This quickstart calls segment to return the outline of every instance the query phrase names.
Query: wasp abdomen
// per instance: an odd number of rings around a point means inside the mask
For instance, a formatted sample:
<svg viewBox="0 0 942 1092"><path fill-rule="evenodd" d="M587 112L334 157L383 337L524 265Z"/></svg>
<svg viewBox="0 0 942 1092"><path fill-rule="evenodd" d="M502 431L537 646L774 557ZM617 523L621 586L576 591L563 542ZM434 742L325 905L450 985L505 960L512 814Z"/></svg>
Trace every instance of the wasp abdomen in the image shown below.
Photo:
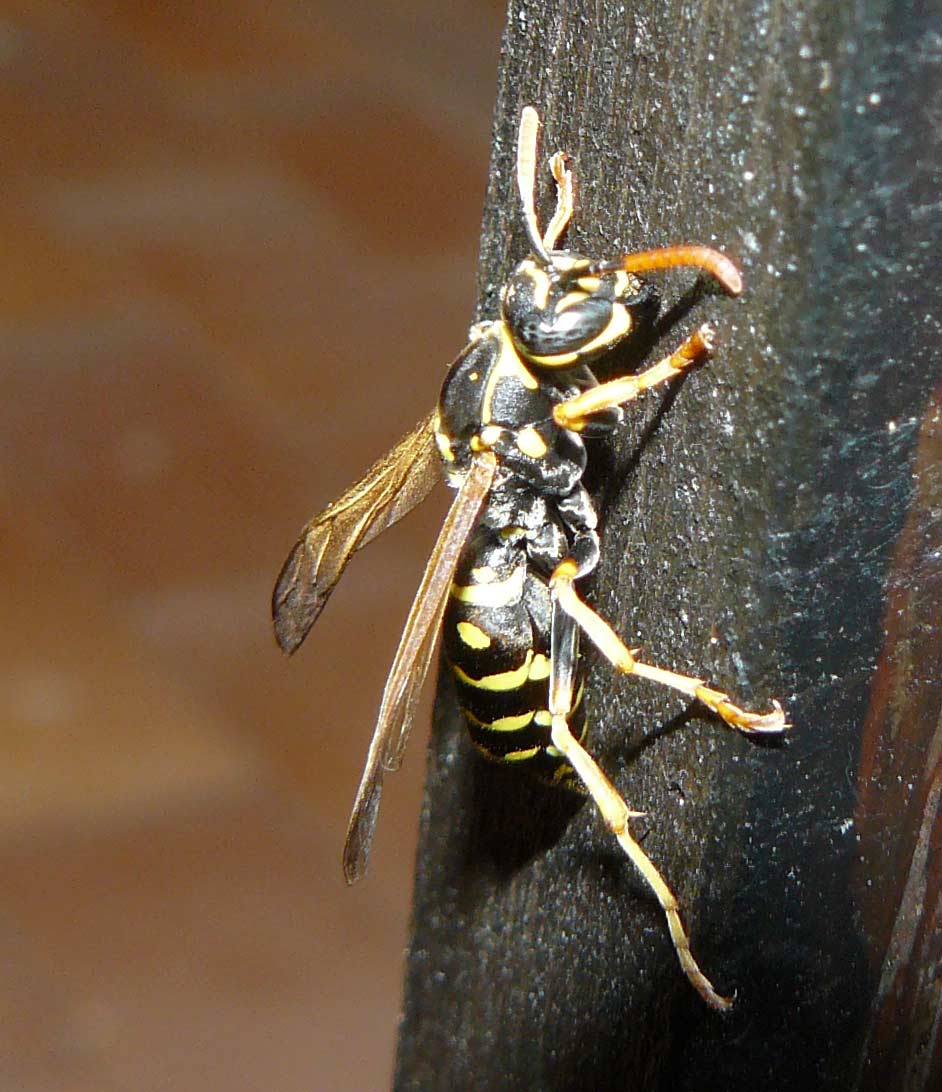
<svg viewBox="0 0 942 1092"><path fill-rule="evenodd" d="M500 532L482 528L468 544L457 569L445 615L443 641L472 742L487 758L510 763L524 763L528 771L557 782L569 780L572 770L551 743L551 720L548 708L551 602L546 582L531 569L524 545L503 539ZM571 725L581 737L585 723L581 701L571 717Z"/></svg>

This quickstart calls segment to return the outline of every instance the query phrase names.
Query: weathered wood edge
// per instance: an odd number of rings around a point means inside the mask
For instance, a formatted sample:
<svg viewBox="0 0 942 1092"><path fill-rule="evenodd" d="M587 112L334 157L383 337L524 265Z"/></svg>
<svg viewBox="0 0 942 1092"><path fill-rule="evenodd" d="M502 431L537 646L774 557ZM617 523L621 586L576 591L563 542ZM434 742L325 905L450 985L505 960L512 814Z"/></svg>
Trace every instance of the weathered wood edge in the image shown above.
<svg viewBox="0 0 942 1092"><path fill-rule="evenodd" d="M935 175L925 152L932 118L913 110L935 71L925 16L916 4L730 3L716 9L678 2L625 5L514 0L508 14L482 250L479 317L493 314L499 283L525 248L512 187L513 139L519 108L533 102L543 115L546 149L571 152L581 185L571 244L604 254L680 240L719 244L743 264L748 290L740 303L696 291L684 273L660 282L677 322L659 331L657 346L674 344L694 322L714 319L722 332L716 360L669 395L650 399L603 462L607 554L593 596L598 607L652 658L705 673L752 703L781 696L797 724L789 747L757 749L699 717L684 723L675 701L592 670L593 749L633 805L651 812L646 846L683 897L697 955L720 987L739 989L737 1009L722 1021L704 1010L676 969L660 916L592 814L479 762L469 751L444 678L438 703L423 821L396 1088L743 1088L774 1074L776 1088L843 1087L858 1068L870 981L850 895L857 745L882 636L883 575L908 502L914 426L887 429L887 421L917 422L928 398L925 339L938 336L938 320L917 329L896 310L899 297L918 310L932 278L924 237L939 241L938 224L913 226L908 213ZM880 193L894 184L888 210Z"/></svg>

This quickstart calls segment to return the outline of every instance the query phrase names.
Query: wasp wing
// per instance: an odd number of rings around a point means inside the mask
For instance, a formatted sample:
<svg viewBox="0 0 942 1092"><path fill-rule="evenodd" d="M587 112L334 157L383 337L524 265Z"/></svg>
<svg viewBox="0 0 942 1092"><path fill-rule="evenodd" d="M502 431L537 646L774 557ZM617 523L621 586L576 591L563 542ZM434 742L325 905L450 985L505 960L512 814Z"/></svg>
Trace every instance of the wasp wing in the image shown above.
<svg viewBox="0 0 942 1092"><path fill-rule="evenodd" d="M281 648L290 655L298 648L319 615L351 556L358 550L400 519L425 498L441 477L440 463L430 414L367 472L365 476L308 523L284 564L277 580L272 599L272 613L276 638Z"/></svg>
<svg viewBox="0 0 942 1092"><path fill-rule="evenodd" d="M364 874L376 823L384 772L398 768L422 685L426 676L455 570L462 550L491 487L496 468L493 454L485 453L476 457L452 504L430 557L407 620L385 687L379 714L348 827L343 861L346 880L352 884Z"/></svg>

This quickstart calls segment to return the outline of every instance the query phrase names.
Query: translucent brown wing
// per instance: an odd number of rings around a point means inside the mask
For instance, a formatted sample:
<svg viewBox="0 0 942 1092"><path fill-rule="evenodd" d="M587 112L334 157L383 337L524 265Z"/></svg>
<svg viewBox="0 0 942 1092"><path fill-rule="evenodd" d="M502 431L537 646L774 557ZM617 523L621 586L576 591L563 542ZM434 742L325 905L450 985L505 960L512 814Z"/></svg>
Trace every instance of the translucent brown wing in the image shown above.
<svg viewBox="0 0 942 1092"><path fill-rule="evenodd" d="M284 564L277 580L272 597L272 613L276 638L282 649L290 655L299 647L319 615L351 556L420 503L441 479L440 459L436 448L431 413L367 472L365 476L308 523Z"/></svg>
<svg viewBox="0 0 942 1092"><path fill-rule="evenodd" d="M344 870L347 881L353 884L364 872L375 827L385 771L398 768L422 685L427 673L455 569L465 543L491 487L497 462L492 454L484 453L476 457L449 511L431 555L408 617L386 684L380 710L348 828L344 851Z"/></svg>

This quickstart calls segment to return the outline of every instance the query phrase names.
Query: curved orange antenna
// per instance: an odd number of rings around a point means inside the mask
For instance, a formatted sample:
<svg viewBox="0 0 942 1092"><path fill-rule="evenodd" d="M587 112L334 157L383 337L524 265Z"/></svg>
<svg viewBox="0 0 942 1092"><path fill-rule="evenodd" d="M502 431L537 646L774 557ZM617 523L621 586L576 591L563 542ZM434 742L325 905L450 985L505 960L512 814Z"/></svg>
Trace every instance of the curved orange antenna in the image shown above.
<svg viewBox="0 0 942 1092"><path fill-rule="evenodd" d="M639 273L681 266L689 266L699 268L710 274L732 295L740 294L743 286L741 275L732 261L720 252L708 247L697 245L681 245L628 254L616 260L592 263L587 272L593 274L621 271Z"/></svg>

